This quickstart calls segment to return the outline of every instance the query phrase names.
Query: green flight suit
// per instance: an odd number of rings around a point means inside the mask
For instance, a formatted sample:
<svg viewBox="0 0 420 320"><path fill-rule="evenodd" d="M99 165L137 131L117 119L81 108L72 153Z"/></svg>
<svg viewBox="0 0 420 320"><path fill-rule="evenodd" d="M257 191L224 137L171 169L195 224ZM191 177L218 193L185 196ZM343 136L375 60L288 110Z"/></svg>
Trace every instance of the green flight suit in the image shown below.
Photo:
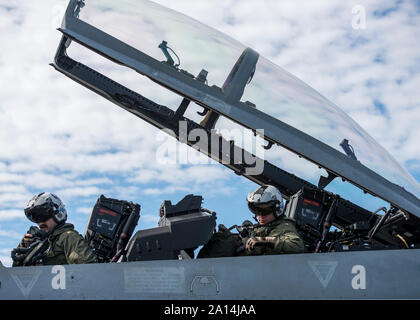
<svg viewBox="0 0 420 320"><path fill-rule="evenodd" d="M32 265L29 263L34 263L37 265L56 265L77 264L98 263L96 256L84 238L75 230L73 224L65 223L57 226L46 238L33 248L33 250L25 256L25 260L17 261L13 261L13 267L25 265ZM37 262L25 262L26 259L30 259L31 255L35 255L37 257ZM17 248L24 248L25 246L23 239Z"/></svg>
<svg viewBox="0 0 420 320"><path fill-rule="evenodd" d="M57 227L48 237L48 241L50 245L46 255L43 260L43 265L54 265L77 264L97 263L97 258L92 249L88 245L86 241L78 232L74 230L74 225L67 223Z"/></svg>
<svg viewBox="0 0 420 320"><path fill-rule="evenodd" d="M254 225L254 237L274 237L278 239L277 245L273 248L256 246L251 252L245 250L241 255L245 256L262 255L291 254L304 253L304 243L296 229L294 221L283 217L281 217L266 225ZM245 244L247 239L243 239Z"/></svg>

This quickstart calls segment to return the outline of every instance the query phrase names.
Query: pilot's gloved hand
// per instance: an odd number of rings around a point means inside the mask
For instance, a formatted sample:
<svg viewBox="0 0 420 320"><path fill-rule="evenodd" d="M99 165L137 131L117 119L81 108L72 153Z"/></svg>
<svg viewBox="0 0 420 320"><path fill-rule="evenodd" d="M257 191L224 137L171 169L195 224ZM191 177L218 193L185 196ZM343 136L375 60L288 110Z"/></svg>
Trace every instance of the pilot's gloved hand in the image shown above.
<svg viewBox="0 0 420 320"><path fill-rule="evenodd" d="M271 248L275 248L278 243L278 239L275 237L252 237L247 240L246 245L246 250L250 252L253 251L256 246L262 246Z"/></svg>
<svg viewBox="0 0 420 320"><path fill-rule="evenodd" d="M26 233L28 234L25 234L19 245L19 247L25 247L25 248L30 246L35 240L32 234Z"/></svg>

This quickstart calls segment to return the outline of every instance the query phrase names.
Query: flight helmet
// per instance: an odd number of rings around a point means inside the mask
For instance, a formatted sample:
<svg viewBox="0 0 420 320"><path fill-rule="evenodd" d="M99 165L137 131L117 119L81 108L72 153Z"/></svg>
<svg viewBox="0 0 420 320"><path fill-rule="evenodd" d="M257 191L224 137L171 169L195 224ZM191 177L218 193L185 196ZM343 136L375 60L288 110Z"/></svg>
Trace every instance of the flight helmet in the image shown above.
<svg viewBox="0 0 420 320"><path fill-rule="evenodd" d="M45 192L37 195L32 198L27 204L24 209L25 214L27 218L31 221L35 223L39 223L44 222L51 218L58 224L64 223L67 219L67 212L64 204L59 197L51 193L45 193Z"/></svg>
<svg viewBox="0 0 420 320"><path fill-rule="evenodd" d="M266 185L259 188L255 191L248 194L247 200L248 206L251 212L258 216L265 216L274 213L275 216L278 217L283 213L284 204L282 195L276 187L270 185Z"/></svg>

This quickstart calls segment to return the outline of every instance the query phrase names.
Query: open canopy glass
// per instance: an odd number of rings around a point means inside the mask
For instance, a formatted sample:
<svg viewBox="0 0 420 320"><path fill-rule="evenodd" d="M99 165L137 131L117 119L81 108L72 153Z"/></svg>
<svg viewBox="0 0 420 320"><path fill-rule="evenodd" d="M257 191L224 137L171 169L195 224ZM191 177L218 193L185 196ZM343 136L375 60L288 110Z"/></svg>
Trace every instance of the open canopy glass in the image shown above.
<svg viewBox="0 0 420 320"><path fill-rule="evenodd" d="M316 91L297 78L263 57L259 57L254 74L240 101L244 102L248 101L255 105L257 110L262 112L266 123L274 124L252 129L263 129L268 137L273 131L273 139L280 144L363 188L392 202L382 189L380 180L376 181L377 189L371 188L372 184L365 179L363 170L359 171L359 167L366 167L391 182L389 186L400 194L406 190L420 199L420 184L381 146L363 129L343 111ZM149 1L141 0L86 0L78 19L104 32L113 37L94 40L94 28L81 36L82 28L78 29L74 23L70 24L70 17L62 23L64 32L83 43L128 66L179 93L182 87L175 78L164 82L159 72L139 61L148 55L158 62L166 61L167 57L159 46L163 40L167 42L174 66L180 64L178 71L182 69L196 77L203 68L209 72L206 85L210 93L213 86L222 87L233 67L246 48L235 40L186 16ZM287 137L276 138L273 130L279 126L268 118L279 120L286 125L298 129L290 135L299 136L299 131L321 142L345 156L345 160L334 154L338 161L324 160L327 156L316 154L300 143L293 145L290 139L288 144L280 140ZM199 103L209 105L234 120L250 128L252 120L248 117L236 119L231 107L215 103L206 93L191 91L184 94ZM357 160L350 159L344 152L340 144L347 139ZM114 37L128 45L118 53L111 45ZM133 48L139 50L139 59L135 59ZM231 103L245 110L244 104ZM418 201L410 210L417 211ZM314 145L314 140L304 139L309 144ZM263 123L256 121L255 125Z"/></svg>

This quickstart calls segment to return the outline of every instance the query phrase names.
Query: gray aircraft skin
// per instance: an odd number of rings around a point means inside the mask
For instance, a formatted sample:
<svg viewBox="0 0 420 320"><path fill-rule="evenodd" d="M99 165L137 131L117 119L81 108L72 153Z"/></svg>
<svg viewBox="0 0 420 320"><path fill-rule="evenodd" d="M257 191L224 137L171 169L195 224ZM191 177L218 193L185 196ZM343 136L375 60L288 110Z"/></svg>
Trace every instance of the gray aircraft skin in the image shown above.
<svg viewBox="0 0 420 320"><path fill-rule="evenodd" d="M420 295L419 264L420 250L397 250L391 251L357 252L246 257L195 260L130 262L115 264L51 266L8 268L0 268L1 299L38 299L115 300L123 299L156 300L211 300L312 299L418 299Z"/></svg>
<svg viewBox="0 0 420 320"><path fill-rule="evenodd" d="M87 265L37 266L6 268L0 264L0 299L97 300L230 300L301 299L420 299L420 204L418 186L400 167L394 169L393 159L385 151L383 156L390 159L390 168L380 168L364 152L348 152L347 143L342 144L346 154L340 151L338 144L304 132L283 121L252 101L242 102L245 88L259 75L257 70L265 70L266 62L257 52L249 48L234 50L237 62L224 72L228 77L222 88L206 84L207 71L203 70L197 77L175 66L162 41L162 49L168 61L162 62L83 20L82 13L92 14L97 10L112 9L112 5L97 0L87 1L70 0L60 31L63 35L53 65L56 70L158 128L167 129L180 141L216 160L240 175L260 185L271 184L277 186L288 202L288 217L298 219L292 212L298 204L295 196L303 187L321 192L334 178L341 178L364 191L389 203L390 209L384 208L385 215L371 212L336 195L326 193L330 205L319 224L319 230L329 232L324 225L329 224L341 229L356 232L362 223L371 223L369 230L357 237L336 240L337 247L326 249L325 243L319 240L322 249L304 254L206 259L192 259L181 249L175 260L153 259L155 261L125 261ZM212 130L222 116L258 134L264 129L264 139L269 143L268 148L280 146L325 169L329 175L328 179L321 176L318 187L255 157L256 162L263 161L264 171L253 174L250 166L233 163L230 156L205 148L203 140L192 142L183 138L181 121L185 122L186 135L192 129L202 128L209 133L208 142L221 138ZM183 97L184 101L176 112L155 103L69 57L66 52L73 41L121 65L133 69L161 86ZM298 93L302 91L336 112L336 121L357 131L359 136L366 137L366 149L373 145L381 153L381 148L344 114L291 75L283 74L289 84L293 82ZM174 16L179 20L193 23L185 17L144 0L136 2L146 12L158 12L162 15L155 18ZM185 112L191 101L204 108L202 115L206 118L199 124L187 118ZM131 4L129 0L118 1L118 13L123 14ZM232 149L252 157L248 152L233 145ZM367 242L342 245L362 238ZM404 172L394 177L390 172ZM157 44L165 39L157 38Z"/></svg>

